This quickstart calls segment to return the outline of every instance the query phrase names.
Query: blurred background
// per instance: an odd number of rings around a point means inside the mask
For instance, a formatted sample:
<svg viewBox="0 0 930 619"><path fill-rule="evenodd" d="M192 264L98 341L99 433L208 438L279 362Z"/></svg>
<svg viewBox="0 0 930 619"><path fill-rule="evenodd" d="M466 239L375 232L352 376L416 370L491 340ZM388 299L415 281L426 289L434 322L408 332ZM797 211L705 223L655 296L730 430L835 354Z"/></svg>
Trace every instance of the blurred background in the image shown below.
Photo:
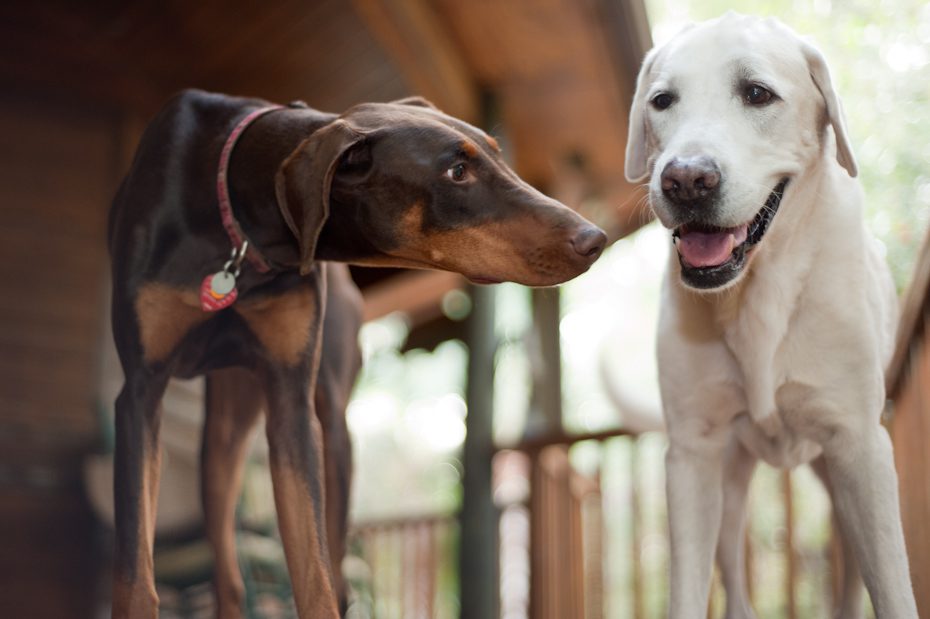
<svg viewBox="0 0 930 619"><path fill-rule="evenodd" d="M281 0L265 2L7 2L0 5L0 477L0 617L108 617L113 399L122 382L108 326L107 208L146 122L173 92L189 86L286 102L297 98L328 112L417 93L494 135L520 176L605 227L614 243L588 273L557 290L532 290L513 285L475 288L452 274L353 268L367 305L361 340L365 365L347 412L355 453L350 554L342 567L353 587L349 617L404 618L461 617L663 617L667 592L663 454L653 348L659 284L667 256L668 234L650 222L642 190L622 180L627 114L641 57L688 22L734 11L776 16L815 40L826 54L845 107L867 199L867 223L883 244L902 296L904 311L886 418L896 444L905 525L922 614L930 614L930 376L922 342L930 263L922 247L930 209L930 6L919 0L848 1L680 0ZM829 617L836 582L837 551L827 496L807 468L786 474L760 467L752 487L747 572L759 617ZM156 567L164 617L211 617L211 554L201 538L197 472L203 381L174 381L166 397ZM251 617L293 617L261 435L256 436L239 511L238 545ZM710 617L722 613L722 595L715 589Z"/></svg>

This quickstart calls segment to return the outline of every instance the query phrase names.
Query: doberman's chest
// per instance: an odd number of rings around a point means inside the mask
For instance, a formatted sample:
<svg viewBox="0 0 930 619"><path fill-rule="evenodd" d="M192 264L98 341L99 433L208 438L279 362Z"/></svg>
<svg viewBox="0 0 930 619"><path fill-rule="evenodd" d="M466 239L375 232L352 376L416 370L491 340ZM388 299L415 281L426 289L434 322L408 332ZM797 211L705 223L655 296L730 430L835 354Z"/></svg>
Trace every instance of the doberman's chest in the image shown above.
<svg viewBox="0 0 930 619"><path fill-rule="evenodd" d="M321 300L314 286L299 285L273 294L244 299L219 312L206 312L201 308L198 291L155 282L143 285L137 294L135 306L145 361L150 364L170 363L175 366L175 375L192 376L208 370L237 365L252 366L258 357L266 358L277 364L290 367L299 364L307 351L311 338L321 319Z"/></svg>

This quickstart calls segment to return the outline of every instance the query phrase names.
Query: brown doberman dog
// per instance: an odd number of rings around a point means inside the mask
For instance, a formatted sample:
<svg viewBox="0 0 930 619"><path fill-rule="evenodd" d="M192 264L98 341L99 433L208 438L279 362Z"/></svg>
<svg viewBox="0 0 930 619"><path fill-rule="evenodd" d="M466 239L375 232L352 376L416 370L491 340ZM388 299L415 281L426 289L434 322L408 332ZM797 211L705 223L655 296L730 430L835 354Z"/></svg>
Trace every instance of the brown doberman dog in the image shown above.
<svg viewBox="0 0 930 619"><path fill-rule="evenodd" d="M494 138L416 98L390 103L357 105L341 115L318 112L298 102L288 106L191 90L176 96L147 127L129 172L115 198L108 223L113 287L113 331L126 382L116 401L114 617L156 618L152 549L160 454L158 438L160 401L168 379L211 373L210 394L224 389L232 405L211 407L205 425L202 481L208 536L215 549L219 615L240 617L241 582L233 548L233 510L240 482L245 439L264 407L277 517L300 618L338 617L336 587L329 555L341 554L345 528L345 497L326 504L323 496L348 480L348 440L343 417L347 386L328 389L317 377L330 371L344 382L355 377L357 316L341 324L325 304L357 308L344 268L322 261L451 270L480 283L512 281L535 286L557 285L587 270L607 242L603 232L566 207L528 186L505 164ZM224 368L241 368L233 377L213 373ZM323 343L332 329L332 346Z"/></svg>

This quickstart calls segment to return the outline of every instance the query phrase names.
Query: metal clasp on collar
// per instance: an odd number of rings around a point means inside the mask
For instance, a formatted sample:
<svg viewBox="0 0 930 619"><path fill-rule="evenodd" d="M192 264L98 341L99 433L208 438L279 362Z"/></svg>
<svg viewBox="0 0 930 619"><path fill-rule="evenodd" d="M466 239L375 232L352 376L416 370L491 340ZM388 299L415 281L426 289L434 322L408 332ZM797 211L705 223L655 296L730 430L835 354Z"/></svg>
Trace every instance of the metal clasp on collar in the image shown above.
<svg viewBox="0 0 930 619"><path fill-rule="evenodd" d="M223 271L231 274L233 278L237 278L241 271L241 265L246 255L248 247L248 241L243 239L241 246L232 248L230 259L223 265Z"/></svg>

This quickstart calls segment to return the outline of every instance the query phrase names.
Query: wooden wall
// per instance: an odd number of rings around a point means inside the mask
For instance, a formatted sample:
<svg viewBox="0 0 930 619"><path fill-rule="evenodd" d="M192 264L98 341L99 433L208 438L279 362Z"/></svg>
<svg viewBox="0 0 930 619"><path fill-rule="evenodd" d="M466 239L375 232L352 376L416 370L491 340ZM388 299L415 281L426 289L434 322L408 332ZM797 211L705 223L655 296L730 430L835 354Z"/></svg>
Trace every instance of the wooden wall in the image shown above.
<svg viewBox="0 0 930 619"><path fill-rule="evenodd" d="M0 531L5 532L0 547L0 617L82 617L91 613L98 570L94 545L95 524L81 489L81 458L101 441L95 401L107 266L104 219L116 184L119 155L119 123L115 113L69 101L5 96L0 99L0 313L0 501Z"/></svg>

